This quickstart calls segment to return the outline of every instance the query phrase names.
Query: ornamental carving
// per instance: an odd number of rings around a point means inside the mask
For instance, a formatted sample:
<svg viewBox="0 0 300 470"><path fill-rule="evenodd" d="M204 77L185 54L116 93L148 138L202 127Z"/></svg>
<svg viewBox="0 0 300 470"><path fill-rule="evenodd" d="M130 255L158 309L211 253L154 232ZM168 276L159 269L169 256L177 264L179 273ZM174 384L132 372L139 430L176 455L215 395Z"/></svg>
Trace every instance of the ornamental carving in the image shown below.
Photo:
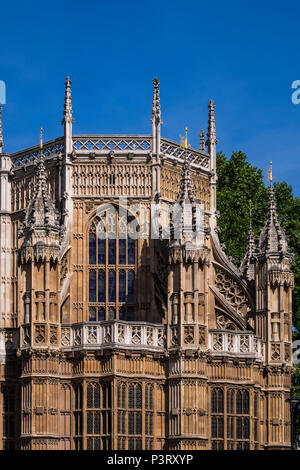
<svg viewBox="0 0 300 470"><path fill-rule="evenodd" d="M236 280L227 273L219 268L216 268L216 279L215 283L218 290L224 297L229 304L244 317L250 309L249 306L248 301L242 289Z"/></svg>

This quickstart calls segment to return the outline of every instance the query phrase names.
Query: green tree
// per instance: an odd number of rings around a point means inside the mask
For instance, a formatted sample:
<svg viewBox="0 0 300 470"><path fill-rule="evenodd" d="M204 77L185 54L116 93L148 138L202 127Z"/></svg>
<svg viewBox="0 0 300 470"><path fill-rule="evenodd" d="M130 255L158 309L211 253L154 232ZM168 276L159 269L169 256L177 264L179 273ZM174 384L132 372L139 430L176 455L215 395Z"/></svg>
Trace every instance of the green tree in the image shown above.
<svg viewBox="0 0 300 470"><path fill-rule="evenodd" d="M220 213L218 224L221 228L220 239L226 246L226 253L233 257L234 261L238 266L245 252L250 221L250 199L252 203L252 223L255 236L257 237L264 223L267 211L268 189L264 183L262 170L252 166L247 160L247 155L240 151L233 153L228 161L223 153L217 153L217 208ZM293 313L294 339L300 338L300 217L300 198L294 197L291 186L284 182L274 183L274 190L276 198L277 210L280 222L288 237L290 250L295 254L292 266L295 277L295 288L293 294Z"/></svg>
<svg viewBox="0 0 300 470"><path fill-rule="evenodd" d="M233 153L228 161L223 153L217 153L217 173L218 177L217 188L217 208L220 213L218 224L221 230L220 239L226 246L226 253L232 257L234 261L238 266L245 252L250 221L250 199L252 203L252 225L256 238L264 224L267 212L268 188L264 185L262 171L249 163L245 154L240 151ZM279 220L287 235L289 247L294 255L292 266L295 278L295 287L293 293L293 340L300 339L300 198L293 196L292 187L285 182L274 183L274 189ZM292 377L292 389L294 396L300 399L300 365L298 364ZM300 434L300 420L298 415L295 432L299 441Z"/></svg>

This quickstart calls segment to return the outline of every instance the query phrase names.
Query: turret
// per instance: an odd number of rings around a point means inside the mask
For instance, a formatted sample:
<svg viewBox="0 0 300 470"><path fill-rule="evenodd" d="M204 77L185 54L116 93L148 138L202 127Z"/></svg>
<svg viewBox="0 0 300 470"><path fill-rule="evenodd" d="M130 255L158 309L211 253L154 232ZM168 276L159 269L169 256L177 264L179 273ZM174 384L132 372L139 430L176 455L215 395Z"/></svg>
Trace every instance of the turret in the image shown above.
<svg viewBox="0 0 300 470"><path fill-rule="evenodd" d="M195 198L191 178L191 164L187 158L184 162L179 194L174 207L171 225L171 238L169 250L170 254L169 259L170 264L168 306L168 322L170 326L169 346L183 348L198 348L200 331L204 339L206 336L204 303L205 281L207 273L206 269L209 256L209 250L204 244L204 215L199 203ZM200 323L204 329L196 327Z"/></svg>
<svg viewBox="0 0 300 470"><path fill-rule="evenodd" d="M21 268L20 274L23 284L26 288L20 303L22 305L20 322L23 326L21 341L21 347L59 347L59 304L60 236L61 232L58 213L49 193L47 183L46 171L42 149L42 139L41 141L41 155L36 167L35 182L35 189L31 200L26 210L24 222L19 231L19 236L23 240L19 251Z"/></svg>
<svg viewBox="0 0 300 470"><path fill-rule="evenodd" d="M293 257L288 248L287 238L284 231L279 222L276 207L275 197L272 186L272 172L270 169L269 176L271 184L269 192L269 196L267 217L263 228L259 236L258 248L255 255L256 263L255 273L257 314L256 315L256 330L257 334L267 341L266 360L269 363L291 363L292 359L291 354L291 335L292 313L292 291L294 283L294 277L290 267Z"/></svg>

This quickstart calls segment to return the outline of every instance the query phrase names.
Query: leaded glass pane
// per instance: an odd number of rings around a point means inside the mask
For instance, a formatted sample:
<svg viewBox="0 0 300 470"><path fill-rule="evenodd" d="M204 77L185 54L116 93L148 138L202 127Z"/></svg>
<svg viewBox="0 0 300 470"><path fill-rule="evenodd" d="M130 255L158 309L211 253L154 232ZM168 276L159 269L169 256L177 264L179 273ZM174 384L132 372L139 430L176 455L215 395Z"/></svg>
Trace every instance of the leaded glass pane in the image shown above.
<svg viewBox="0 0 300 470"><path fill-rule="evenodd" d="M122 265L126 264L126 239L119 239L119 264Z"/></svg>
<svg viewBox="0 0 300 470"><path fill-rule="evenodd" d="M141 413L137 413L136 416L136 425L135 434L141 434L142 429L141 422Z"/></svg>
<svg viewBox="0 0 300 470"><path fill-rule="evenodd" d="M245 439L249 439L249 420L248 418L244 418L243 429L243 436Z"/></svg>
<svg viewBox="0 0 300 470"><path fill-rule="evenodd" d="M114 320L115 318L115 308L113 307L109 307L108 320Z"/></svg>
<svg viewBox="0 0 300 470"><path fill-rule="evenodd" d="M127 321L134 321L134 308L130 307L127 310Z"/></svg>
<svg viewBox="0 0 300 470"><path fill-rule="evenodd" d="M218 436L219 438L223 438L224 434L224 422L223 417L219 417L218 420Z"/></svg>
<svg viewBox="0 0 300 470"><path fill-rule="evenodd" d="M105 302L105 272L101 270L101 271L98 272L98 302Z"/></svg>
<svg viewBox="0 0 300 470"><path fill-rule="evenodd" d="M134 264L135 262L135 241L131 238L129 236L128 241L128 264Z"/></svg>
<svg viewBox="0 0 300 470"><path fill-rule="evenodd" d="M249 393L246 389L246 391L244 391L243 402L243 410L244 414L249 414Z"/></svg>
<svg viewBox="0 0 300 470"><path fill-rule="evenodd" d="M238 414L242 414L242 395L241 391L238 391L236 395L236 413Z"/></svg>
<svg viewBox="0 0 300 470"><path fill-rule="evenodd" d="M87 408L92 408L93 406L93 388L91 384L90 383L87 387Z"/></svg>
<svg viewBox="0 0 300 470"><path fill-rule="evenodd" d="M130 270L129 272L128 270L128 302L133 303L134 301L134 271Z"/></svg>
<svg viewBox="0 0 300 470"><path fill-rule="evenodd" d="M119 319L121 320L125 320L125 307L121 307L120 309L119 307Z"/></svg>
<svg viewBox="0 0 300 470"><path fill-rule="evenodd" d="M91 412L87 412L87 434L93 434L93 413Z"/></svg>
<svg viewBox="0 0 300 470"><path fill-rule="evenodd" d="M94 265L92 264L96 264L96 236L94 233L90 233L89 236L89 264Z"/></svg>
<svg viewBox="0 0 300 470"><path fill-rule="evenodd" d="M129 387L128 400L128 407L132 409L133 407L134 409L134 388L131 384Z"/></svg>
<svg viewBox="0 0 300 470"><path fill-rule="evenodd" d="M120 271L119 274L119 302L125 302L126 300L126 276L125 271Z"/></svg>
<svg viewBox="0 0 300 470"><path fill-rule="evenodd" d="M98 321L102 321L105 320L105 309L103 307L99 307L101 308L98 308Z"/></svg>
<svg viewBox="0 0 300 470"><path fill-rule="evenodd" d="M223 391L224 390L219 389L218 392L218 412L221 413L223 412L224 407L223 394L224 396Z"/></svg>
<svg viewBox="0 0 300 470"><path fill-rule="evenodd" d="M96 302L96 272L95 270L91 270L89 274L89 301L92 302Z"/></svg>
<svg viewBox="0 0 300 470"><path fill-rule="evenodd" d="M115 272L113 271L109 271L108 284L109 282L108 291L108 301L111 302L115 302L116 298L115 281Z"/></svg>
<svg viewBox="0 0 300 470"><path fill-rule="evenodd" d="M100 408L100 385L98 384L96 384L94 388L94 408Z"/></svg>
<svg viewBox="0 0 300 470"><path fill-rule="evenodd" d="M89 321L96 321L96 308L94 307L90 307L89 310Z"/></svg>
<svg viewBox="0 0 300 470"><path fill-rule="evenodd" d="M105 239L99 238L98 239L98 264L102 265L105 264Z"/></svg>
<svg viewBox="0 0 300 470"><path fill-rule="evenodd" d="M109 238L108 241L108 264L112 265L116 264L116 241L115 239Z"/></svg>
<svg viewBox="0 0 300 470"><path fill-rule="evenodd" d="M142 405L142 390L140 385L137 385L136 388L136 399L135 404L136 402L135 407L138 409L140 409Z"/></svg>
<svg viewBox="0 0 300 470"><path fill-rule="evenodd" d="M217 437L217 419L214 415L212 418L211 427L212 438Z"/></svg>
<svg viewBox="0 0 300 470"><path fill-rule="evenodd" d="M134 415L133 413L129 413L128 416L128 434L134 434Z"/></svg>
<svg viewBox="0 0 300 470"><path fill-rule="evenodd" d="M217 411L217 395L216 390L213 389L211 393L211 411L212 413L216 413Z"/></svg>

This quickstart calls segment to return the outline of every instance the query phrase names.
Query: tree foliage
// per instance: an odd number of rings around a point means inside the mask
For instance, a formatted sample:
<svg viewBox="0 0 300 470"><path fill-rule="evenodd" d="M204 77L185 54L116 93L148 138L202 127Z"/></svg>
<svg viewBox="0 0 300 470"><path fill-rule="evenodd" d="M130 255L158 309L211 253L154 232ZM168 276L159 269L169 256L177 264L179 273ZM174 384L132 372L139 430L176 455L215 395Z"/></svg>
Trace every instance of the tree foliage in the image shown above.
<svg viewBox="0 0 300 470"><path fill-rule="evenodd" d="M264 183L262 170L252 166L247 160L247 156L242 152L233 152L231 157L228 161L223 153L217 153L217 208L220 213L218 224L221 230L220 239L226 246L226 253L232 257L234 261L238 266L245 252L250 221L250 200L252 204L252 224L255 236L257 237L266 219L268 196L268 189ZM295 277L295 288L293 294L293 314L294 338L300 338L300 212L300 198L294 197L291 186L284 182L274 183L274 190L276 198L277 210L280 222L288 237L289 248L295 256L292 266Z"/></svg>

